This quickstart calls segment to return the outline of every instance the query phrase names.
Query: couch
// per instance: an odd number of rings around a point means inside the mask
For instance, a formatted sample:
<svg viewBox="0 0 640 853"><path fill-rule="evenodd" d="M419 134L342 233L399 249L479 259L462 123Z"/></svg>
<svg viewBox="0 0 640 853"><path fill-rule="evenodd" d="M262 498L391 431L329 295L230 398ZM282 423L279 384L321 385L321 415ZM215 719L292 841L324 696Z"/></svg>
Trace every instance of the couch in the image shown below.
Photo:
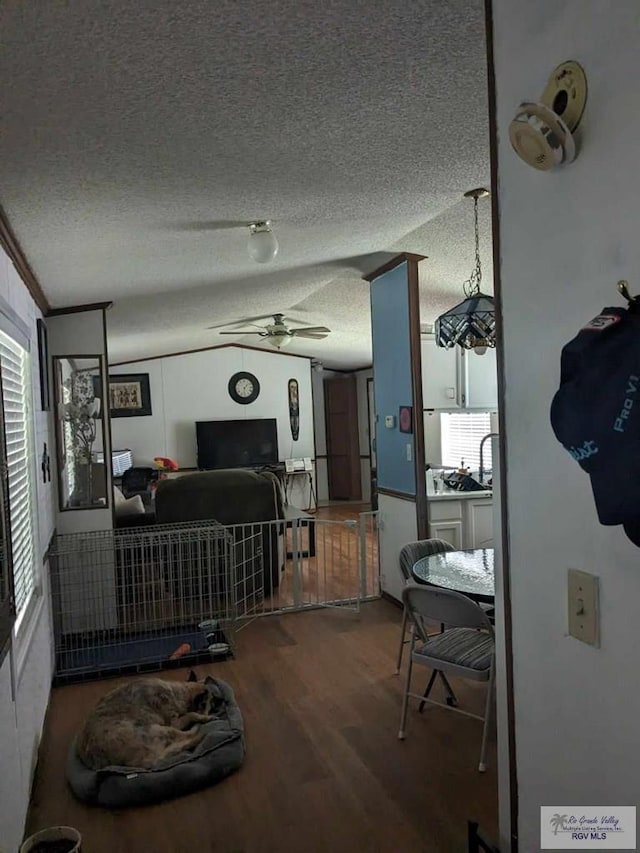
<svg viewBox="0 0 640 853"><path fill-rule="evenodd" d="M155 523L166 524L214 519L223 525L230 526L237 543L242 539L260 535L262 553L260 557L264 573L264 589L266 595L278 586L284 559L283 536L284 525L264 524L259 522L271 522L284 518L283 498L280 481L272 472L258 472L242 469L225 469L183 475L179 477L159 480L155 496Z"/></svg>

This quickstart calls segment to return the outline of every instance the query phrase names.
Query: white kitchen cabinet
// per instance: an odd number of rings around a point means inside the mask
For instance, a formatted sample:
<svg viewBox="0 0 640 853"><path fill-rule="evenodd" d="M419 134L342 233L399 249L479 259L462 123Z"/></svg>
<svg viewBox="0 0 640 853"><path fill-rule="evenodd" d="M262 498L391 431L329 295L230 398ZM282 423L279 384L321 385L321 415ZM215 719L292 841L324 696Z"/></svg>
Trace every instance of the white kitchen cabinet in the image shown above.
<svg viewBox="0 0 640 853"><path fill-rule="evenodd" d="M485 411L497 411L497 372L496 349L489 349L482 355L476 354L473 350L465 351L458 347L460 357L464 363L461 373L464 378L464 385L465 391L464 404L465 408L481 409Z"/></svg>
<svg viewBox="0 0 640 853"><path fill-rule="evenodd" d="M491 496L479 498L473 497L473 493L465 493L460 498L454 497L441 498L433 497L428 498L429 537L443 539L457 549L471 549L494 546L493 523L493 501Z"/></svg>
<svg viewBox="0 0 640 853"><path fill-rule="evenodd" d="M447 541L456 549L464 548L462 500L444 500L430 499L428 503L429 531L430 538L438 538Z"/></svg>
<svg viewBox="0 0 640 853"><path fill-rule="evenodd" d="M479 355L472 351L467 351L457 346L450 349L438 347L433 337L423 337L421 341L421 358L423 409L450 411L474 409L474 410L493 411L497 410L497 388L496 355L495 350L488 349L484 355Z"/></svg>
<svg viewBox="0 0 640 853"><path fill-rule="evenodd" d="M474 500L470 498L465 501L464 512L464 537L465 547L470 549L490 547L494 546L493 503L492 499L487 498Z"/></svg>
<svg viewBox="0 0 640 853"><path fill-rule="evenodd" d="M463 541L463 526L461 520L451 520L449 521L443 521L430 524L430 538L435 538L444 540L448 542L457 550L461 550L464 548Z"/></svg>
<svg viewBox="0 0 640 853"><path fill-rule="evenodd" d="M459 390L461 386L459 379L459 362L455 350L437 347L433 338L421 340L422 381L423 409L459 409L461 401Z"/></svg>

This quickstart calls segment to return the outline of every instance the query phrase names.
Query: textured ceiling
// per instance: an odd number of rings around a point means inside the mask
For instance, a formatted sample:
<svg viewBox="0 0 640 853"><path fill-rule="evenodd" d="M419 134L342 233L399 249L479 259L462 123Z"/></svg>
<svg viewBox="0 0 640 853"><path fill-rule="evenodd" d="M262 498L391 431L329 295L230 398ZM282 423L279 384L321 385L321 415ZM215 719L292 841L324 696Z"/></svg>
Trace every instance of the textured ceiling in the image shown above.
<svg viewBox="0 0 640 853"><path fill-rule="evenodd" d="M327 366L359 366L370 361L368 286L359 277L399 249L430 256L422 265L421 293L425 321L457 300L473 265L471 202L459 200L466 189L489 182L483 3L479 0L330 0L324 4L313 0L185 0L68 0L64 3L10 0L0 8L2 128L0 144L0 200L52 307L110 299L114 304L108 316L111 361L233 341L206 327L252 315L281 311L298 323L323 324L334 330L324 341L294 341L288 351L319 357ZM271 217L281 246L275 262L258 266L246 256L246 221ZM487 265L489 245L488 201L481 201Z"/></svg>

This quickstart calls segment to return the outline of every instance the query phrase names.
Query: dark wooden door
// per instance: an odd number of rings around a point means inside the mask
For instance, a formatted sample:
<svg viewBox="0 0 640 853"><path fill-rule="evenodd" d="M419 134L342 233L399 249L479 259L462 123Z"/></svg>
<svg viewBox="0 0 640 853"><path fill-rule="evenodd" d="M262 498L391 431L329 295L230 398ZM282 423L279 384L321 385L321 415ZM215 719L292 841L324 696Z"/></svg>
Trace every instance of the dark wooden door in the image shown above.
<svg viewBox="0 0 640 853"><path fill-rule="evenodd" d="M329 378L324 382L325 402L329 500L361 500L362 495L361 488L360 457L358 423L357 388L355 376Z"/></svg>

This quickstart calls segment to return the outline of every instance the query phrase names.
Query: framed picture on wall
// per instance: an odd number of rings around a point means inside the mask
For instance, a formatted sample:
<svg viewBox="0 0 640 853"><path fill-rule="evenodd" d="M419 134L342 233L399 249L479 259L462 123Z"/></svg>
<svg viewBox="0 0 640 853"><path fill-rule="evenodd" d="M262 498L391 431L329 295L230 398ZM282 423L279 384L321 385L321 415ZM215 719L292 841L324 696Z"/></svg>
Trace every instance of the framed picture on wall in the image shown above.
<svg viewBox="0 0 640 853"><path fill-rule="evenodd" d="M40 394L42 411L49 411L50 407L50 390L48 364L49 360L48 351L48 347L47 328L45 322L41 319L37 319L37 337L39 365Z"/></svg>
<svg viewBox="0 0 640 853"><path fill-rule="evenodd" d="M410 434L413 432L413 407L409 406L400 406L399 409L398 423L400 432Z"/></svg>
<svg viewBox="0 0 640 853"><path fill-rule="evenodd" d="M56 392L55 411L55 416L57 423L56 433L57 453L59 470L65 469L67 463L66 446L64 439L65 433L65 420L64 416L65 406L62 365L61 360L54 360L54 379Z"/></svg>
<svg viewBox="0 0 640 853"><path fill-rule="evenodd" d="M151 416L152 412L149 381L149 374L125 374L121 375L109 375L108 379L110 416L114 418L125 417Z"/></svg>

